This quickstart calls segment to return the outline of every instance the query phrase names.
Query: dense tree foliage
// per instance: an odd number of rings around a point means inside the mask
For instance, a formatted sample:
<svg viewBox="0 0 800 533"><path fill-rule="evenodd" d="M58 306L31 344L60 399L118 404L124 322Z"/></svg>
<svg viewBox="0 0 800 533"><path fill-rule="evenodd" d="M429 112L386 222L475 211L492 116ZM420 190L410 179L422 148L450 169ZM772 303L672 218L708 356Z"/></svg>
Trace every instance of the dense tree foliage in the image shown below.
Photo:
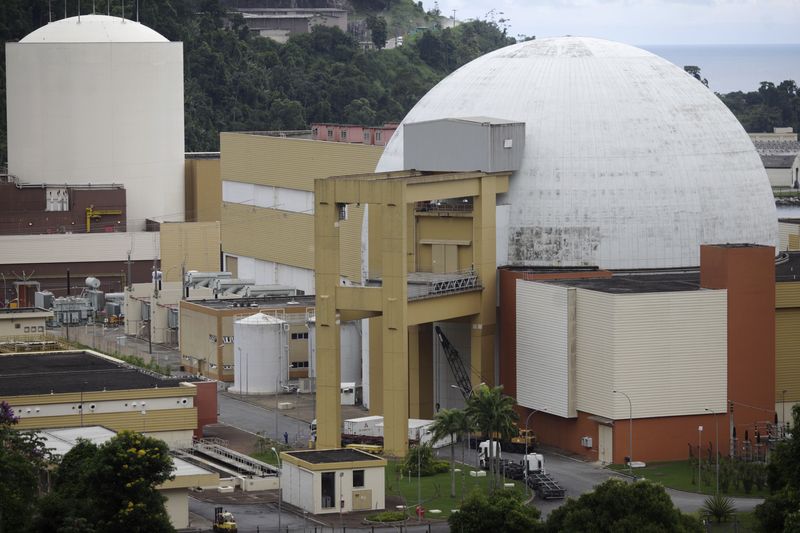
<svg viewBox="0 0 800 533"><path fill-rule="evenodd" d="M540 511L534 507L525 504L523 496L517 491L503 489L497 491L490 495L474 492L465 500L458 513L452 513L448 520L451 530L455 532L468 533L481 533L494 531L508 533L536 533L544 530L543 524L539 521Z"/></svg>
<svg viewBox="0 0 800 533"><path fill-rule="evenodd" d="M147 533L174 532L164 506L165 499L155 488L172 477L172 461L164 441L125 431L99 446L86 441L81 442L65 455L55 475L52 492L41 500L35 526L37 531L90 531L116 533L121 531Z"/></svg>
<svg viewBox="0 0 800 533"><path fill-rule="evenodd" d="M764 503L756 507L755 513L762 531L800 531L800 485L800 440L795 436L779 443L772 454L767 470L768 482L771 495L765 499ZM793 421L792 428L800 428L800 406L795 405L793 409Z"/></svg>
<svg viewBox="0 0 800 533"><path fill-rule="evenodd" d="M599 485L591 492L582 495L577 499L569 499L565 505L551 512L546 523L546 531L554 533L580 531L605 531L618 533L701 532L705 530L696 518L681 513L674 505L669 496L661 485L645 480L629 483L620 479L611 479Z"/></svg>
<svg viewBox="0 0 800 533"><path fill-rule="evenodd" d="M24 531L29 525L39 489L39 474L45 467L47 456L43 443L34 434L17 430L14 426L18 423L18 419L7 403L3 401L0 405L0 531Z"/></svg>
<svg viewBox="0 0 800 533"><path fill-rule="evenodd" d="M793 127L795 132L800 131L800 91L794 80L786 80L776 85L772 82L762 81L758 90L744 93L740 91L719 95L721 99L734 114L748 132L772 132L774 127L788 126Z"/></svg>
<svg viewBox="0 0 800 533"><path fill-rule="evenodd" d="M219 0L162 0L139 3L139 20L171 40L184 42L185 148L190 151L216 150L219 131L306 129L311 122L358 122L375 125L398 120L437 82L453 69L483 53L512 42L495 24L479 21L467 23L453 30L426 31L422 40L440 51L423 53L414 39L407 40L405 46L390 50L363 50L354 37L335 28L316 26L311 34L295 35L283 46L269 39L251 36L241 16L232 16L226 21L225 10ZM0 37L7 41L19 39L48 21L48 4L46 0L4 0L0 5ZM392 17L391 35L401 31L398 25L405 25L404 34L424 14L419 5L407 0L384 0L385 8ZM0 125L0 159L5 159L5 76L2 62ZM374 13L378 31L386 31L375 2L369 1L369 12ZM91 13L92 0L82 0L82 13ZM77 2L68 2L67 16L77 14ZM112 15L121 15L120 3L112 3ZM62 18L64 13L53 7L53 18ZM132 3L126 3L128 17L134 16Z"/></svg>
<svg viewBox="0 0 800 533"><path fill-rule="evenodd" d="M473 390L467 401L466 413L473 427L477 429L490 440L489 451L489 470L491 478L490 487L493 491L497 484L498 465L496 460L494 442L499 436L499 440L507 440L518 433L517 421L519 416L514 409L515 399L503 393L503 386L492 387L482 384Z"/></svg>

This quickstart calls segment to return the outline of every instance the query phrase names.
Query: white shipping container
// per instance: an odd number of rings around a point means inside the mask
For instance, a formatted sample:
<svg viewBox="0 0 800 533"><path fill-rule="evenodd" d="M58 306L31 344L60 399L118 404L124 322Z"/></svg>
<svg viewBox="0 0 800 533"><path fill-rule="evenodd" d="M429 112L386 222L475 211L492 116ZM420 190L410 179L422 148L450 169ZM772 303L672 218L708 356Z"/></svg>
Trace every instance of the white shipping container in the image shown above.
<svg viewBox="0 0 800 533"><path fill-rule="evenodd" d="M345 434L383 437L383 416L369 416L352 419L348 419L344 421L344 432Z"/></svg>

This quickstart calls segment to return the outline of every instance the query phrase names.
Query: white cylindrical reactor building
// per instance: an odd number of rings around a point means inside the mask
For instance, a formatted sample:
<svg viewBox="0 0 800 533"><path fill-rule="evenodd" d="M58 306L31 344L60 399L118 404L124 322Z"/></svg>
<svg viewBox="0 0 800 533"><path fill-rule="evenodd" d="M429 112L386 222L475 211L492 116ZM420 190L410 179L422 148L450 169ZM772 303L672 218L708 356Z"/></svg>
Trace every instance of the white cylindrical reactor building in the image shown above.
<svg viewBox="0 0 800 533"><path fill-rule="evenodd" d="M355 383L360 384L362 380L361 367L362 363L361 358L362 351L361 344L361 335L360 322L344 322L340 326L341 368L341 383ZM315 318L310 318L307 324L309 333L308 341L309 357L309 377L316 377L316 359Z"/></svg>
<svg viewBox="0 0 800 533"><path fill-rule="evenodd" d="M287 337L288 323L275 317L261 313L257 313L234 322L234 385L228 390L241 394L273 394L279 392L288 379L289 358Z"/></svg>
<svg viewBox="0 0 800 533"><path fill-rule="evenodd" d="M143 230L145 218L174 221L184 221L184 131L183 54L182 43L169 41L153 30L134 21L99 15L86 15L56 21L36 30L18 42L6 44L6 70L9 173L26 183L61 184L123 184L126 190L127 231Z"/></svg>

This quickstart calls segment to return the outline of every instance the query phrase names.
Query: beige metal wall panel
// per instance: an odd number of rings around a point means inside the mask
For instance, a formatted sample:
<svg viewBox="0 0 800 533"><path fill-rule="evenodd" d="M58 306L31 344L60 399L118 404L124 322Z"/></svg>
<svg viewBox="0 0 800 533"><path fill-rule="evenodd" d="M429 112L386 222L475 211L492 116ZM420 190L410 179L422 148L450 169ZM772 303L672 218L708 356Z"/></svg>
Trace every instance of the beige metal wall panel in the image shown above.
<svg viewBox="0 0 800 533"><path fill-rule="evenodd" d="M576 335L576 406L577 410L610 418L613 416L613 405L612 390L614 390L614 350L613 339L614 317L613 294L577 289Z"/></svg>
<svg viewBox="0 0 800 533"><path fill-rule="evenodd" d="M244 256L300 268L314 269L314 250L313 215L228 203L224 203L222 211L222 245L225 252L239 256ZM361 283L361 233L364 207L348 206L348 219L340 222L341 273L357 283Z"/></svg>
<svg viewBox="0 0 800 533"><path fill-rule="evenodd" d="M222 180L235 181L310 191L314 191L314 179L332 176L368 173L373 172L383 151L383 146L378 146L294 139L236 133L220 133L221 155L221 170Z"/></svg>
<svg viewBox="0 0 800 533"><path fill-rule="evenodd" d="M776 310L776 401L782 401L782 391L786 389L785 402L791 402L800 401L800 328L800 308L786 308Z"/></svg>
<svg viewBox="0 0 800 533"><path fill-rule="evenodd" d="M199 158L197 159L187 159L185 164L186 172L186 215L187 222L208 222L219 221L222 198L220 158Z"/></svg>
<svg viewBox="0 0 800 533"><path fill-rule="evenodd" d="M361 283L361 237L364 209L362 206L348 205L348 219L340 222L340 271L342 275L346 276L355 283ZM311 237L313 243L313 233Z"/></svg>
<svg viewBox="0 0 800 533"><path fill-rule="evenodd" d="M416 217L416 229L417 240L416 251L417 255L416 270L424 272L445 272L467 268L473 263L472 240L472 217L459 216L447 217L420 216ZM455 248L456 258L451 257L450 264L458 264L452 270L448 269L440 264L440 260L433 257L447 253L443 250L436 250L437 246L454 246L451 242L458 243ZM451 255L454 250L450 250Z"/></svg>
<svg viewBox="0 0 800 533"><path fill-rule="evenodd" d="M210 364L217 364L216 347L219 343L210 339L218 337L218 319L215 313L211 310L184 301L180 302L180 349L183 357L193 358L185 362L196 368L195 359L205 361L204 369L209 368Z"/></svg>
<svg viewBox="0 0 800 533"><path fill-rule="evenodd" d="M161 243L161 267L164 281L181 281L182 267L187 271L192 270L208 272L218 271L220 267L220 249L221 237L220 222L164 223L160 225Z"/></svg>
<svg viewBox="0 0 800 533"><path fill-rule="evenodd" d="M796 282L776 282L776 309L787 308L800 307L800 279Z"/></svg>
<svg viewBox="0 0 800 533"><path fill-rule="evenodd" d="M119 232L117 233L89 233L26 235L10 235L0 236L0 250L13 251L13 253L0 253L0 264L35 263L102 262L127 260L127 254L131 252L131 259L137 261L152 261L160 256L159 232Z"/></svg>
<svg viewBox="0 0 800 533"><path fill-rule="evenodd" d="M766 171L771 187L792 187L792 175L791 168L766 168Z"/></svg>
<svg viewBox="0 0 800 533"><path fill-rule="evenodd" d="M796 239L800 234L800 224L787 222L779 222L779 236L778 249L782 251L789 250L795 250L799 249L790 247L790 236L794 236Z"/></svg>
<svg viewBox="0 0 800 533"><path fill-rule="evenodd" d="M788 250L800 250L800 235L789 235L788 238Z"/></svg>
<svg viewBox="0 0 800 533"><path fill-rule="evenodd" d="M310 215L228 203L224 203L222 210L222 237L223 249L226 253L266 260L308 269L314 269L314 250L313 227L314 217Z"/></svg>
<svg viewBox="0 0 800 533"><path fill-rule="evenodd" d="M564 417L572 416L569 407L570 377L570 354L569 293L575 289L551 284L517 280L516 289L517 312L516 317L517 343L517 400L520 405L532 409L545 410L549 413Z"/></svg>
<svg viewBox="0 0 800 533"><path fill-rule="evenodd" d="M628 394L634 406L633 416L637 418L704 414L706 408L723 413L727 407L727 292L722 290L693 291L615 295L613 307L613 350L614 388ZM629 404L623 395L614 394L613 420L629 416Z"/></svg>

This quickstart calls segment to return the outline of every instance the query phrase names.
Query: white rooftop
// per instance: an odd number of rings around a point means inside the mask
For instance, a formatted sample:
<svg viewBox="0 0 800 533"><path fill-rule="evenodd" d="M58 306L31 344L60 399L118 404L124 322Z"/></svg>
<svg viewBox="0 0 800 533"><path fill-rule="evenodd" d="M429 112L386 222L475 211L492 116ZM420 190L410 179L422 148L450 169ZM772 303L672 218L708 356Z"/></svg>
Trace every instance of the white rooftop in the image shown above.
<svg viewBox="0 0 800 533"><path fill-rule="evenodd" d="M253 325L276 324L280 324L284 323L284 321L273 316L269 315L259 312L247 317L241 319L236 321L235 324Z"/></svg>
<svg viewBox="0 0 800 533"><path fill-rule="evenodd" d="M18 42L23 43L100 43L119 42L123 43L140 42L169 42L166 38L150 28L136 21L103 15L82 15L78 17L72 17L52 22L32 32Z"/></svg>

